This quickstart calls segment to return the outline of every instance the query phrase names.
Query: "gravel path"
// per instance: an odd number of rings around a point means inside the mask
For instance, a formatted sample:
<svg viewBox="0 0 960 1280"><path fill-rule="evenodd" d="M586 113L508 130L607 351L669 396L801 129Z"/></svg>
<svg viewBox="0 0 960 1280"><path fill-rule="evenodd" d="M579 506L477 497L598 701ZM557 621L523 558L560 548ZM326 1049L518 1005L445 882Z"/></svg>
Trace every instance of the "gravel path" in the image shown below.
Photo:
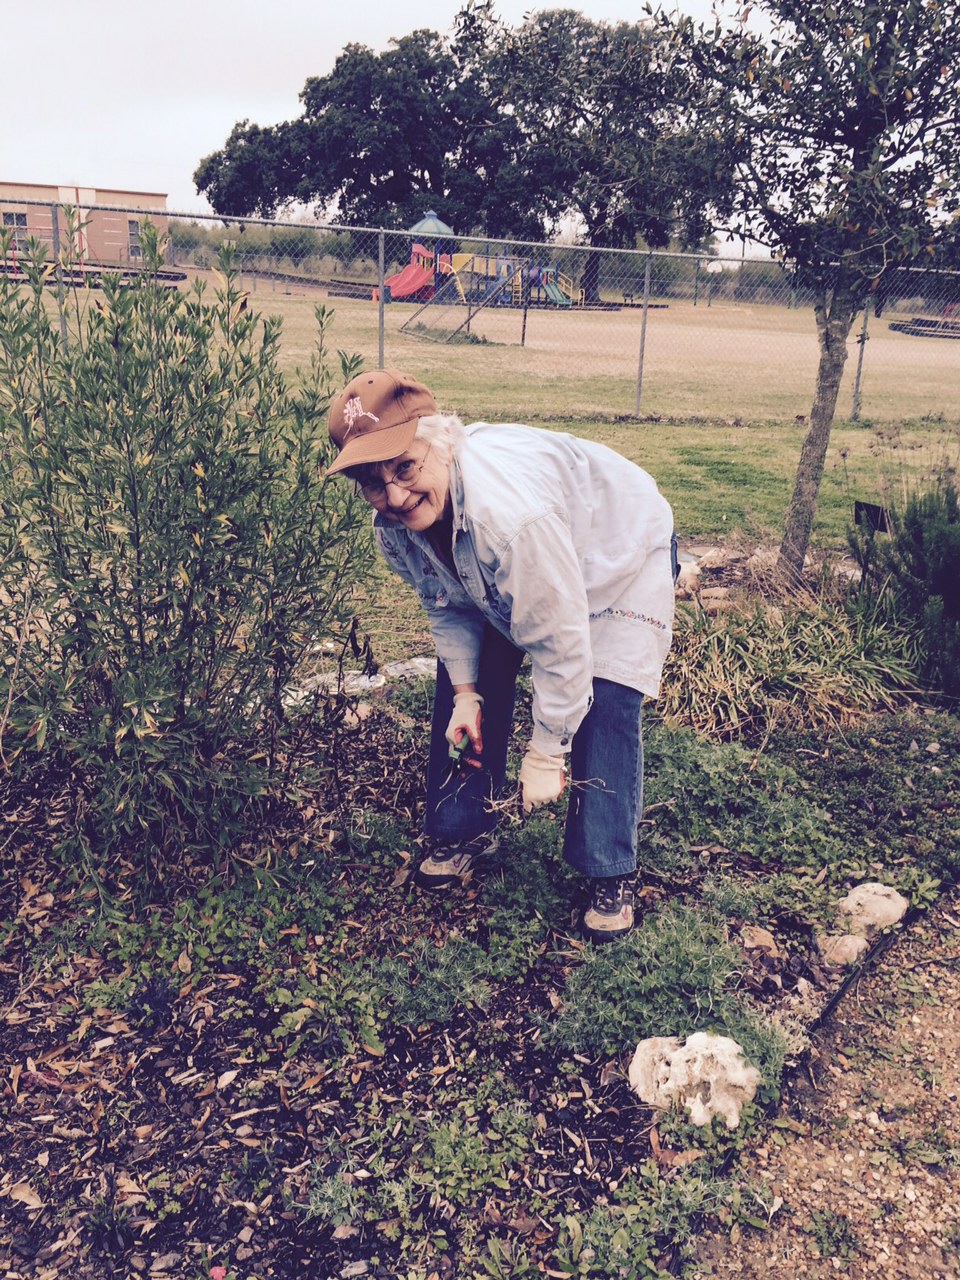
<svg viewBox="0 0 960 1280"><path fill-rule="evenodd" d="M744 1280L787 1280L845 1275L854 1280L881 1275L904 1280L954 1280L960 1273L960 903L944 903L892 944L847 996L815 1039L809 1063L786 1092L776 1135L784 1143L761 1146L744 1163L745 1176L765 1185L780 1202L767 1229L703 1236L699 1252L697 1278L737 1276Z"/></svg>

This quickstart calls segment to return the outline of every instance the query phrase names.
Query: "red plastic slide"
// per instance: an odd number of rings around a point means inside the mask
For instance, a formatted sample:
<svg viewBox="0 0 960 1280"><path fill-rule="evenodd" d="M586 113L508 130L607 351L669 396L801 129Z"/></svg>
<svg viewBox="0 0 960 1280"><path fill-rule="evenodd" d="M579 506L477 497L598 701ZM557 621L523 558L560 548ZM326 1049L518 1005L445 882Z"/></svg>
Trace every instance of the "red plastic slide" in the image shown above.
<svg viewBox="0 0 960 1280"><path fill-rule="evenodd" d="M425 302L434 292L434 281L432 272L416 264L411 263L404 267L401 271L389 278L384 283L390 287L392 299L408 298L414 295L421 294Z"/></svg>

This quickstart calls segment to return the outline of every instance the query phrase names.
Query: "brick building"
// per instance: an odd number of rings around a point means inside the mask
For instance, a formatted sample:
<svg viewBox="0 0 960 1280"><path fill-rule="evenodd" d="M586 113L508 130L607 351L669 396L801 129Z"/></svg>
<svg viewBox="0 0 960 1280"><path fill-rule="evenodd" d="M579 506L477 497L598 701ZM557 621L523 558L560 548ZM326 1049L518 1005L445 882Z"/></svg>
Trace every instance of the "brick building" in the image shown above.
<svg viewBox="0 0 960 1280"><path fill-rule="evenodd" d="M53 247L54 235L53 219L57 218L60 244L65 245L66 227L63 206L72 206L78 210L83 224L77 248L80 260L90 266L137 267L141 260L140 231L142 223L149 220L162 232L167 230L166 194L0 181L0 224L12 236L14 253L22 253L27 239L33 237Z"/></svg>

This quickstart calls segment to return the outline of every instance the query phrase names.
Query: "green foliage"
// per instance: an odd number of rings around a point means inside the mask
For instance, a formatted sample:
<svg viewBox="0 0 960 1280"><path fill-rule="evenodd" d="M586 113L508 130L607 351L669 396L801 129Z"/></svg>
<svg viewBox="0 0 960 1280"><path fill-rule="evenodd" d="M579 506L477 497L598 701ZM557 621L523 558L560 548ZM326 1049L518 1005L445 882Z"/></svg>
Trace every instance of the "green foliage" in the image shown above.
<svg viewBox="0 0 960 1280"><path fill-rule="evenodd" d="M855 1229L848 1218L829 1209L821 1211L815 1209L811 1215L811 1223L807 1230L813 1237L821 1257L849 1261L859 1249L860 1241Z"/></svg>
<svg viewBox="0 0 960 1280"><path fill-rule="evenodd" d="M659 16L657 23L674 34L679 62L695 71L702 109L739 159L732 225L771 247L792 269L799 284L814 290L820 357L811 414L781 544L781 569L801 579L853 321L871 295L882 297L888 274L899 266L928 262L940 244L951 239L960 197L956 183L943 179L960 165L960 123L955 106L960 74L960 11L956 0L930 5L923 0L808 0L801 12L791 0L761 0L765 31L754 35L745 24L694 26L693 20Z"/></svg>
<svg viewBox="0 0 960 1280"><path fill-rule="evenodd" d="M466 1207L479 1195L509 1191L511 1172L531 1149L533 1123L528 1105L518 1097L514 1086L500 1078L493 1063L485 1063L485 1070L472 1079L461 1079L455 1089L442 1091L435 1099L435 1109L417 1113L401 1108L385 1111L378 1105L346 1139L331 1138L326 1157L316 1162L307 1202L299 1206L308 1219L318 1218L328 1225L376 1223L387 1239L398 1242L405 1257L411 1260L450 1247L445 1231L432 1234L427 1222L453 1218L454 1210Z"/></svg>
<svg viewBox="0 0 960 1280"><path fill-rule="evenodd" d="M780 867L835 866L846 852L833 834L822 796L804 794L794 765L764 752L753 753L735 743L713 744L688 731L657 725L646 737L647 780L644 793L653 828L645 835L645 843L654 853L680 860L679 848L714 844Z"/></svg>
<svg viewBox="0 0 960 1280"><path fill-rule="evenodd" d="M312 715L288 716L286 693L310 647L347 621L351 583L369 551L359 526L364 512L346 486L325 482L323 416L339 376L354 367L344 356L335 376L325 354L330 313L318 307L318 343L309 368L290 384L278 370L279 320L258 318L239 288L229 251L223 254L219 289L210 301L199 283L190 294L163 287L152 275L163 260L154 230L143 232L146 272L133 282L107 277L94 303L79 293L70 338L63 338L46 291L54 270L36 245L25 290L0 277L0 539L0 619L9 652L0 680L3 754L7 763L25 771L39 760L79 777L86 800L73 842L83 850L157 867L191 848L207 856L231 850L253 813L294 792Z"/></svg>
<svg viewBox="0 0 960 1280"><path fill-rule="evenodd" d="M552 1262L553 1273L571 1277L619 1277L623 1280L653 1280L673 1274L657 1266L664 1242L684 1247L693 1239L696 1225L704 1216L721 1214L740 1220L748 1220L742 1209L740 1192L733 1183L700 1164L664 1173L652 1159L643 1165L638 1176L631 1176L618 1185L610 1203L597 1205L585 1216L566 1215L560 1222L558 1250Z"/></svg>
<svg viewBox="0 0 960 1280"><path fill-rule="evenodd" d="M960 499L954 478L945 474L935 488L910 495L902 510L892 512L893 529L889 538L881 534L851 535L851 545L863 571L862 592L874 601L888 593L893 615L902 627L914 633L919 649L919 674L929 688L953 698L960 698Z"/></svg>
<svg viewBox="0 0 960 1280"><path fill-rule="evenodd" d="M570 974L565 991L563 1011L552 1030L552 1039L574 1052L617 1054L646 1037L657 1035L683 1035L718 1025L724 995L740 959L735 948L726 939L722 923L689 907L673 904L646 920L622 942L587 951L583 963Z"/></svg>
<svg viewBox="0 0 960 1280"><path fill-rule="evenodd" d="M457 1010L472 1005L484 1011L499 983L524 977L545 947L550 923L560 908L560 896L548 863L535 853L536 823L525 830L522 841L510 841L509 853L504 854L504 873L489 884L490 912L486 918L482 943L451 929L441 947L426 939L414 945L409 955L388 957L378 966L377 979L384 984L394 1022L414 1027L426 1022L448 1022Z"/></svg>
<svg viewBox="0 0 960 1280"><path fill-rule="evenodd" d="M929 900L928 876L952 883L960 876L960 806L955 799L960 788L960 724L954 716L905 716L888 717L830 740L826 746L818 735L782 735L769 749L799 777L800 794L811 797L827 810L825 827L837 847L846 851L839 869L852 878L876 878L878 869L883 869L883 881L924 902Z"/></svg>
<svg viewBox="0 0 960 1280"><path fill-rule="evenodd" d="M424 940L415 946L409 965L404 959L391 958L382 963L380 973L386 984L395 1019L400 1024L413 1026L432 1021L448 1022L457 1008L472 1004L482 1010L486 1008L492 993L490 978L494 967L488 952L477 944L454 933L447 937L442 947Z"/></svg>
<svg viewBox="0 0 960 1280"><path fill-rule="evenodd" d="M462 236L476 232L541 238L566 213L585 223L589 243L633 248L641 230L650 244L667 244L674 229L687 242L700 241L708 229L704 213L707 189L727 191L725 149L715 130L689 125L678 139L678 120L691 121L690 86L663 69L659 46L643 23L599 23L569 10L533 15L515 30L497 19L489 2L464 7L450 39L423 28L398 38L382 54L353 43L343 50L329 74L308 79L301 94L303 113L298 119L266 127L241 120L220 149L202 160L193 178L218 213L270 215L289 199L337 207L345 222L409 227L431 207ZM588 297L596 296L600 257L587 262L584 281Z"/></svg>
<svg viewBox="0 0 960 1280"><path fill-rule="evenodd" d="M682 1040L699 1029L732 1036L744 1048L745 1057L759 1068L763 1076L761 1097L775 1097L786 1060L796 1049L788 1035L754 1008L735 991L740 954L728 939L723 919L696 908L671 903L656 915L649 917L622 942L588 950L582 964L570 974L564 991L562 1012L547 1034L551 1040L572 1052L614 1055L635 1047L640 1040L654 1036L675 1036Z"/></svg>
<svg viewBox="0 0 960 1280"><path fill-rule="evenodd" d="M819 882L812 866L786 872L776 872L747 880L740 874L719 874L707 877L701 888L701 899L705 906L721 915L749 924L772 925L785 912L812 925L830 919L833 911L832 887L824 879Z"/></svg>

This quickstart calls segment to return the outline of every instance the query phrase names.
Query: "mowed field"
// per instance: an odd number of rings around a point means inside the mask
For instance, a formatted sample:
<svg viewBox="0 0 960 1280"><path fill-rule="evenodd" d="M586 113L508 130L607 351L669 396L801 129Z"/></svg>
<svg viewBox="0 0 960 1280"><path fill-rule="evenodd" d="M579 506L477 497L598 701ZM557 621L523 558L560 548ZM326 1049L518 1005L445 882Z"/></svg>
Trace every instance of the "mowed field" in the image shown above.
<svg viewBox="0 0 960 1280"><path fill-rule="evenodd" d="M640 419L634 417L641 311L529 311L525 347L519 347L521 312L505 309L480 312L470 327L487 342L437 342L398 332L417 307L393 303L386 308L384 361L421 377L434 389L442 406L472 420L539 422L604 441L652 472L674 507L679 529L691 537L778 541L816 383L817 343L812 312L778 307L677 304L649 310ZM814 542L827 549L844 546L855 500L894 503L911 486L960 463L960 342L913 337L889 330L888 321L871 318L864 365L862 422L849 422L858 345L853 337L819 502ZM378 361L377 306L369 301L265 292L261 281L255 306L284 316L283 360L290 367L307 362L315 335L314 305L319 301L335 310L330 346L359 354L369 367ZM448 326L456 308L436 308Z"/></svg>
<svg viewBox="0 0 960 1280"><path fill-rule="evenodd" d="M488 308L472 317L472 341L433 341L399 331L419 308L408 303L391 303L385 310L384 362L418 373L435 388L441 400L467 417L531 420L606 418L635 415L643 312L637 306L608 312L572 309L529 310L524 345L520 346L522 312L511 308ZM648 310L640 414L692 418L793 421L810 413L818 356L814 317L810 310L770 306L673 302ZM889 329L889 320L871 317L864 355L861 417L871 421L960 420L960 341L910 336ZM266 292L261 280L256 305L285 316L285 358L294 364L307 358L314 326L313 305L321 299L337 313L332 336L337 347L360 353L369 365L378 358L377 305L371 301ZM850 417L859 347L859 321L852 334L837 418ZM444 332L467 317L462 307L435 307L417 317L420 325L442 324Z"/></svg>

